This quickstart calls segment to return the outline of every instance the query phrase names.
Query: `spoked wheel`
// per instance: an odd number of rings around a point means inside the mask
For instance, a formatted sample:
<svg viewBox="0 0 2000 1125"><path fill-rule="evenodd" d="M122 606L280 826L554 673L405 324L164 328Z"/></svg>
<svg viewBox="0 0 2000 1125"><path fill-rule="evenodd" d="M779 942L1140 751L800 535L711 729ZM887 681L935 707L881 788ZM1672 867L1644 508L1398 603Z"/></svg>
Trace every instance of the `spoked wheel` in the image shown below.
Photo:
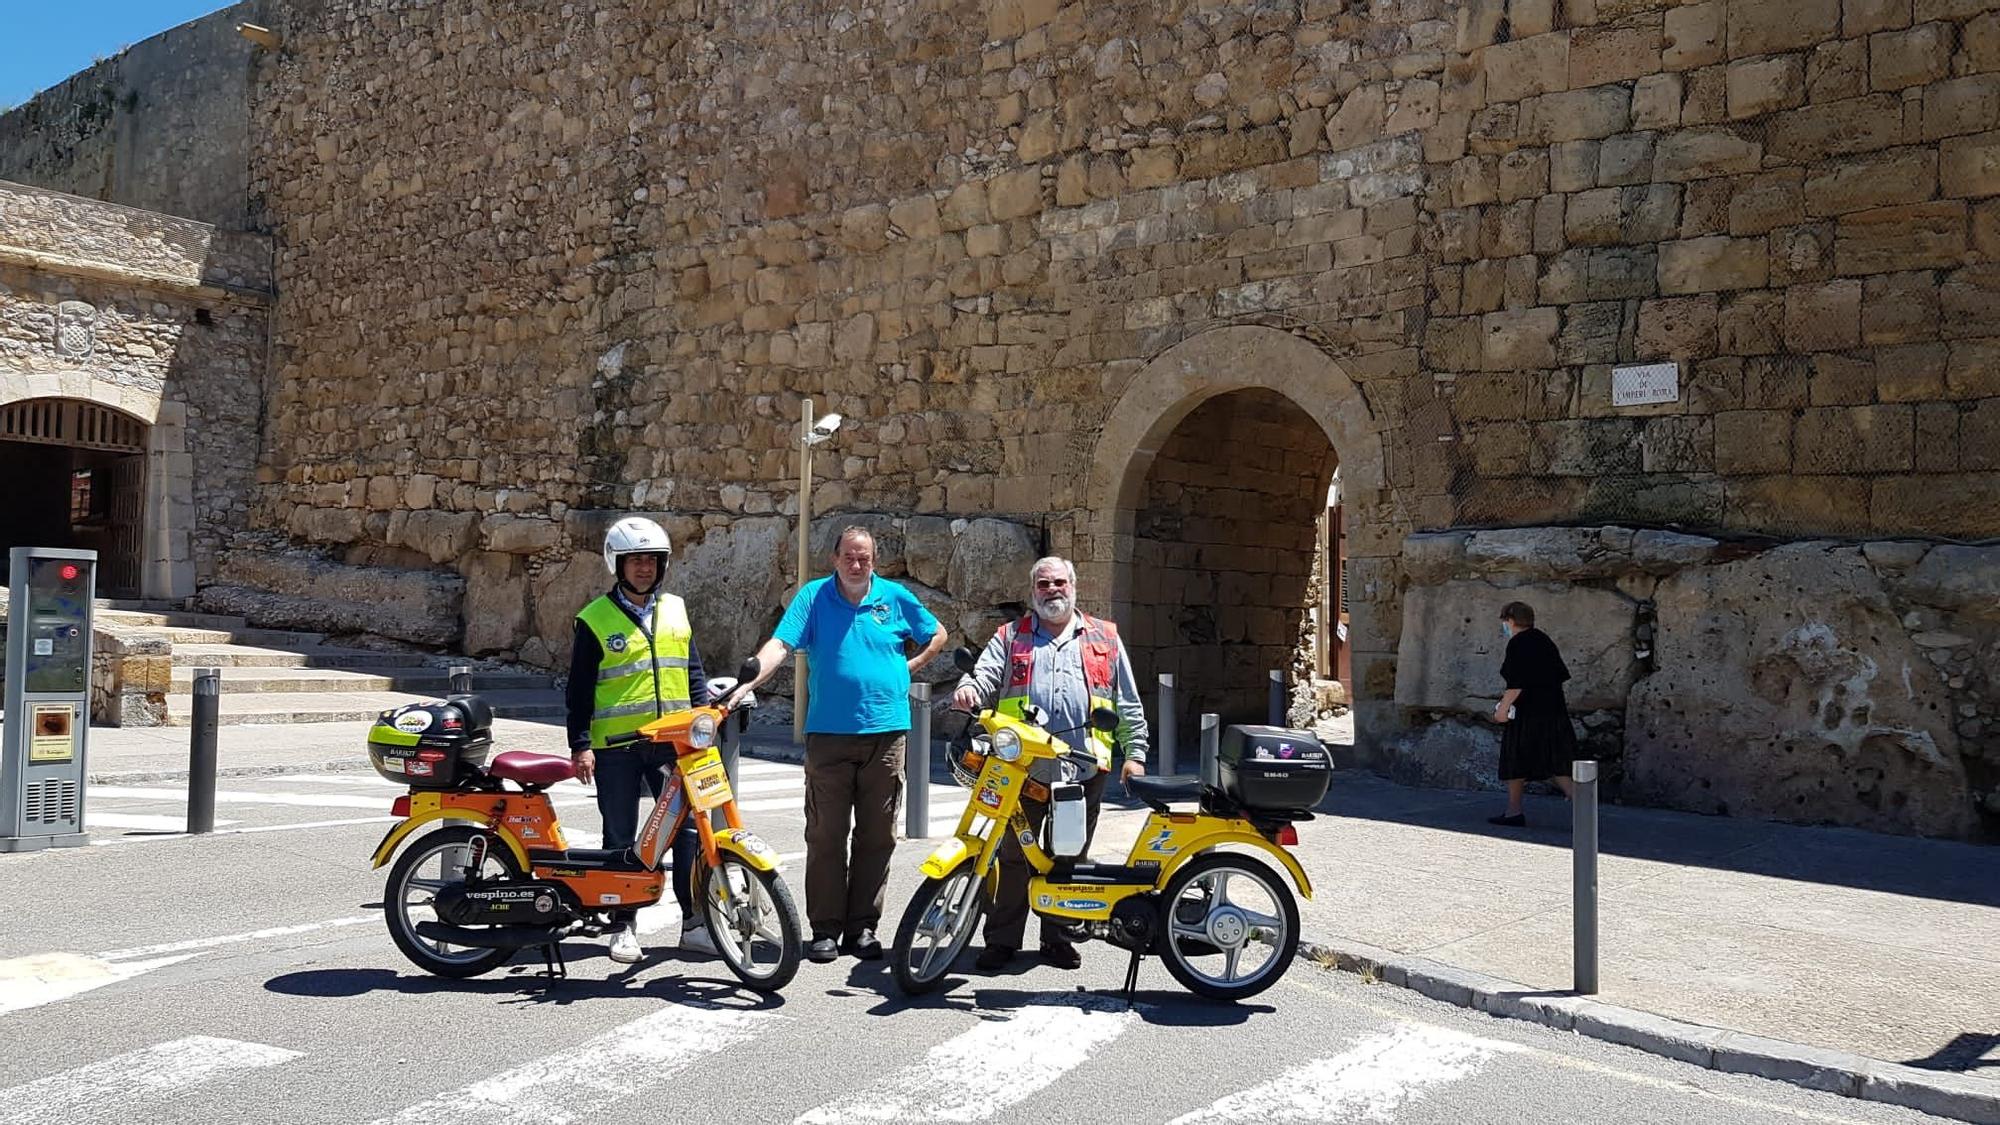
<svg viewBox="0 0 2000 1125"><path fill-rule="evenodd" d="M892 970L899 987L908 995L930 992L941 982L969 941L983 913L985 899L982 882L968 863L941 879L928 877L913 896L898 927L892 950Z"/></svg>
<svg viewBox="0 0 2000 1125"><path fill-rule="evenodd" d="M432 904L440 890L476 879L487 881L515 880L523 875L506 846L483 831L467 826L454 826L429 833L408 846L391 868L384 896L384 916L393 941L410 961L431 974L454 978L475 977L509 961L515 950L465 947L436 941L416 933L416 923L438 920ZM475 839L484 837L484 857L476 872L468 867Z"/></svg>
<svg viewBox="0 0 2000 1125"><path fill-rule="evenodd" d="M1242 855L1214 851L1193 861L1174 876L1164 893L1167 928L1161 939L1161 956L1172 975L1191 992L1214 999L1237 1000L1257 994L1279 981L1295 955L1299 926L1298 908L1289 887L1266 865Z"/></svg>
<svg viewBox="0 0 2000 1125"><path fill-rule="evenodd" d="M695 893L720 957L745 985L760 992L777 992L794 977L801 959L801 925L797 907L782 877L776 871L760 872L735 855L724 854L717 867L699 869Z"/></svg>

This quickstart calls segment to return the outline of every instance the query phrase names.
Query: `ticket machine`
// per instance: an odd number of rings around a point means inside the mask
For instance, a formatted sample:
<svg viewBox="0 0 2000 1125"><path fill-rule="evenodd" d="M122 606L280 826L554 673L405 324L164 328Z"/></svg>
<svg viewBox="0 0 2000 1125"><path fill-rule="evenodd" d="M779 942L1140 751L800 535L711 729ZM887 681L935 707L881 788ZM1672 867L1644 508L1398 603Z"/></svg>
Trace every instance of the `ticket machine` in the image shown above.
<svg viewBox="0 0 2000 1125"><path fill-rule="evenodd" d="M11 589L4 643L4 737L0 739L0 853L85 844L83 817L87 739L90 703L95 551L14 547L10 556Z"/></svg>

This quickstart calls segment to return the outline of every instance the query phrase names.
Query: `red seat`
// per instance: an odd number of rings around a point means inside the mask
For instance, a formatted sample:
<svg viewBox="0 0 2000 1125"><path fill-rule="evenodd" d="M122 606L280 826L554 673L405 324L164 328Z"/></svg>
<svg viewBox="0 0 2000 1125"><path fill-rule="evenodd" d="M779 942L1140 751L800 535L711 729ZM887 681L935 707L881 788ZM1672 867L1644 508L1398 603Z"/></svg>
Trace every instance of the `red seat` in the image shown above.
<svg viewBox="0 0 2000 1125"><path fill-rule="evenodd" d="M530 786L545 787L573 777L575 772L572 759L521 751L508 751L495 756L488 768L488 772L495 776Z"/></svg>

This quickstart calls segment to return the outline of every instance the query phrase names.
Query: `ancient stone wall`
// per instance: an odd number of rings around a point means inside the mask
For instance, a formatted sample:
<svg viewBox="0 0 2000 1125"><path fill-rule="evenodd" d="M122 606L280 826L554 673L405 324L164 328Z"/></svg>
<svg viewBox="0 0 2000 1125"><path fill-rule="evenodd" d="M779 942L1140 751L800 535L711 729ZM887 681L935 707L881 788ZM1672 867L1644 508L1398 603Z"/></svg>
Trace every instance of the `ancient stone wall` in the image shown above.
<svg viewBox="0 0 2000 1125"><path fill-rule="evenodd" d="M1610 794L1640 803L1943 836L2000 838L2000 609L2000 550L1909 541L1728 543L1702 537L1608 527L1434 534L1412 538L1404 557L1409 576L1397 698L1410 712L1410 730L1389 741L1381 766L1415 781L1494 787L1500 733L1487 718L1502 690L1497 612L1510 600L1529 602L1573 674L1566 690L1584 755L1600 758Z"/></svg>
<svg viewBox="0 0 2000 1125"><path fill-rule="evenodd" d="M247 0L135 44L0 115L0 179L189 218L235 230L256 229L256 210L248 194L248 136L252 47L233 30L238 22L262 20L267 0Z"/></svg>

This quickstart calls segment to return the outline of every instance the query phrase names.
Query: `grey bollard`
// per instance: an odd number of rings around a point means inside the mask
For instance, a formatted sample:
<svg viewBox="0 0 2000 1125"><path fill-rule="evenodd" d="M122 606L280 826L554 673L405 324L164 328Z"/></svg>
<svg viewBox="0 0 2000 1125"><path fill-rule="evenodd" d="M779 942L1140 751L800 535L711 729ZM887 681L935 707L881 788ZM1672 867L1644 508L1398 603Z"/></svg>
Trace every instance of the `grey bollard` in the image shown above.
<svg viewBox="0 0 2000 1125"><path fill-rule="evenodd" d="M220 669L212 667L196 668L194 673L190 771L188 785L187 828L188 834L207 834L214 830L218 748Z"/></svg>
<svg viewBox="0 0 2000 1125"><path fill-rule="evenodd" d="M1217 765L1220 734L1218 713L1203 713L1200 718L1200 778L1205 785L1219 786L1219 775Z"/></svg>
<svg viewBox="0 0 2000 1125"><path fill-rule="evenodd" d="M1156 740L1156 771L1162 776L1170 776L1176 773L1177 741L1177 706L1175 698L1175 678L1173 674L1160 674L1159 680L1157 712L1158 728Z"/></svg>
<svg viewBox="0 0 2000 1125"><path fill-rule="evenodd" d="M1594 761L1575 761L1571 767L1574 784L1573 819L1574 923L1573 932L1574 991L1583 996L1598 992L1598 763Z"/></svg>
<svg viewBox="0 0 2000 1125"><path fill-rule="evenodd" d="M1285 727L1289 708L1286 696L1286 673L1281 669L1272 669L1269 673L1269 682L1268 725L1275 727Z"/></svg>
<svg viewBox="0 0 2000 1125"><path fill-rule="evenodd" d="M929 792L931 769L931 684L915 681L911 686L912 714L912 729L906 756L906 838L919 839L929 836Z"/></svg>
<svg viewBox="0 0 2000 1125"><path fill-rule="evenodd" d="M448 685L450 694L470 694L472 690L472 667L465 665L455 665L450 667L448 674Z"/></svg>

